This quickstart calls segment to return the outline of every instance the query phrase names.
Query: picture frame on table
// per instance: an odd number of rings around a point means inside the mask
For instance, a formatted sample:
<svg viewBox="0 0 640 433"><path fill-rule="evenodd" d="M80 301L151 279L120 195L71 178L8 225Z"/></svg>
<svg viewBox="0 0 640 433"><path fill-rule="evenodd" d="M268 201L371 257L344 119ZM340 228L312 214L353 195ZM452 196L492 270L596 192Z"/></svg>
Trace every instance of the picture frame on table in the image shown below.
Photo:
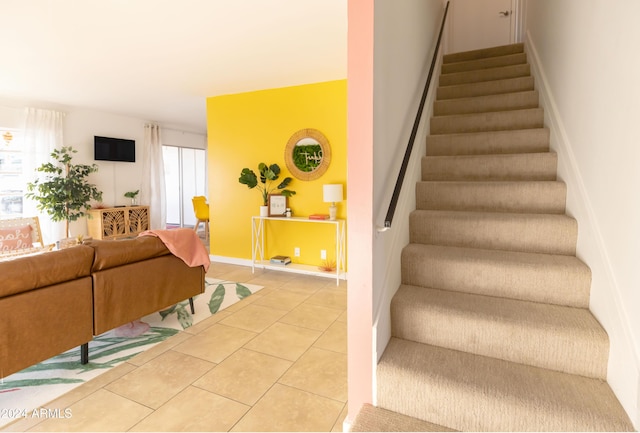
<svg viewBox="0 0 640 433"><path fill-rule="evenodd" d="M270 194L268 197L268 217L285 217L286 211L288 204L288 197L281 194Z"/></svg>

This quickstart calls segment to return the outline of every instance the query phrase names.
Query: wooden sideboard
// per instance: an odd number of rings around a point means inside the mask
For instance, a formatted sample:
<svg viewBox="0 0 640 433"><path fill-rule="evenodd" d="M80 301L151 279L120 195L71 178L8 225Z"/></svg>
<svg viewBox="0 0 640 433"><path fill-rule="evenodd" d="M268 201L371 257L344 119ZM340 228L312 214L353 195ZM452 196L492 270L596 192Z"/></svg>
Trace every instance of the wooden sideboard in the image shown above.
<svg viewBox="0 0 640 433"><path fill-rule="evenodd" d="M88 235L96 239L112 240L138 236L137 235L141 232L149 229L149 206L125 206L120 207L97 209L92 209L88 211L89 216L87 219Z"/></svg>

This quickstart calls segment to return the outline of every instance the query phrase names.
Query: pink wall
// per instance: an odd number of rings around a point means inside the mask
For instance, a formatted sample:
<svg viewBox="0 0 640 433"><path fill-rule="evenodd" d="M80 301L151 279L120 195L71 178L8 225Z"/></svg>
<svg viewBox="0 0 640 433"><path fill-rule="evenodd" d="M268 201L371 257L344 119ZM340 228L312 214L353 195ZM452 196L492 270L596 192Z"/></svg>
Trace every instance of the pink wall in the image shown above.
<svg viewBox="0 0 640 433"><path fill-rule="evenodd" d="M373 0L348 0L348 78L347 170L349 203L347 219L348 223L348 260L349 266L348 289L348 398L349 404L347 422L352 422L363 403L372 403L373 369L372 324L373 227L373 80L374 4Z"/></svg>

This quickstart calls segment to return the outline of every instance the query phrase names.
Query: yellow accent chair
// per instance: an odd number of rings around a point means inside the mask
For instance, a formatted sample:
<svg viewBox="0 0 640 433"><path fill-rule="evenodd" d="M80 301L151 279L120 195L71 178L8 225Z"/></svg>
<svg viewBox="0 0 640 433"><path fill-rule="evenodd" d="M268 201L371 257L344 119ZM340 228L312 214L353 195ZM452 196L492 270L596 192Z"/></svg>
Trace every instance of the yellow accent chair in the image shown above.
<svg viewBox="0 0 640 433"><path fill-rule="evenodd" d="M206 201L206 197L202 196L194 196L192 200L195 216L197 220L194 229L197 233L200 223L204 223L205 235L206 240L210 239L209 238L209 205Z"/></svg>

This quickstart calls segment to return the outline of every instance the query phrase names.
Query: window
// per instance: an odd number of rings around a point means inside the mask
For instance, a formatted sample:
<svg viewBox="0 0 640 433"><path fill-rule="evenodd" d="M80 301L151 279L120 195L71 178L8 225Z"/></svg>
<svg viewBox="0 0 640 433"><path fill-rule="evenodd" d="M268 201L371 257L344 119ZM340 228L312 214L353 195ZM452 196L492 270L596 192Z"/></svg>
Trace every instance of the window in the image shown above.
<svg viewBox="0 0 640 433"><path fill-rule="evenodd" d="M22 140L22 134L20 130L5 128L0 128L0 218L14 217L18 217L22 216L23 210L23 201L26 185L24 178L22 164L22 152L21 148Z"/></svg>
<svg viewBox="0 0 640 433"><path fill-rule="evenodd" d="M196 222L191 198L200 195L207 196L206 165L206 150L172 146L163 146L163 156L165 175L167 210L167 227L194 227Z"/></svg>

